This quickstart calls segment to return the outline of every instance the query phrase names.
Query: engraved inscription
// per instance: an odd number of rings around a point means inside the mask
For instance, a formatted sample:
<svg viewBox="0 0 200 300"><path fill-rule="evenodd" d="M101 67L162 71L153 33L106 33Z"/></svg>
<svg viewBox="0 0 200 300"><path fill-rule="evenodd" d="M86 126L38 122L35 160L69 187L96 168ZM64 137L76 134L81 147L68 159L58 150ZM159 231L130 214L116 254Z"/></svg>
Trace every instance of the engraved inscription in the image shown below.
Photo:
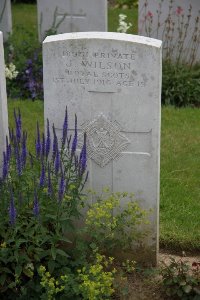
<svg viewBox="0 0 200 300"><path fill-rule="evenodd" d="M83 47L81 50L73 51L66 49L62 52L63 66L63 71L60 71L59 76L54 76L52 81L56 84L74 84L87 87L86 89L93 86L100 87L135 87L144 88L147 84L147 80L144 80L144 76L136 71L135 67L135 63L137 52L133 49L126 53L127 52L120 53L117 49L113 49L110 51L90 50Z"/></svg>
<svg viewBox="0 0 200 300"><path fill-rule="evenodd" d="M115 120L114 122L110 121L102 114L94 120L85 122L82 126L82 131L87 133L87 149L88 157L95 161L100 167L104 167L107 164L112 160L118 158L123 150L127 148L127 147L130 142L127 137L120 133L121 129L119 124ZM79 135L79 139L82 139L82 135L83 134Z"/></svg>

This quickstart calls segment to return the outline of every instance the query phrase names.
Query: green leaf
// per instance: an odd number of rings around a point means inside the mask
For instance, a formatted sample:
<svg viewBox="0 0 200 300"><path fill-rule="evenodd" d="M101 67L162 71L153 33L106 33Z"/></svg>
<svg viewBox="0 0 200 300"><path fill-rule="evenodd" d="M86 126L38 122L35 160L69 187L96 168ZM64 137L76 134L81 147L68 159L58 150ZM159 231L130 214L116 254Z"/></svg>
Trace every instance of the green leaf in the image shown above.
<svg viewBox="0 0 200 300"><path fill-rule="evenodd" d="M15 274L19 277L20 276L22 271L22 267L20 266L16 266L15 270Z"/></svg>
<svg viewBox="0 0 200 300"><path fill-rule="evenodd" d="M179 286L185 286L186 285L186 281L182 280L182 282L181 280L179 284L181 285Z"/></svg>
<svg viewBox="0 0 200 300"><path fill-rule="evenodd" d="M53 273L54 269L56 264L55 261L51 260L49 260L48 265L48 269L50 273Z"/></svg>
<svg viewBox="0 0 200 300"><path fill-rule="evenodd" d="M16 246L18 249L20 245L27 242L27 240L25 239L19 239L18 241L17 239Z"/></svg>
<svg viewBox="0 0 200 300"><path fill-rule="evenodd" d="M5 282L6 278L6 274L5 273L1 275L0 278L0 285L3 286Z"/></svg>
<svg viewBox="0 0 200 300"><path fill-rule="evenodd" d="M187 285L183 287L184 292L188 294L191 292L192 288L192 286L191 285Z"/></svg>
<svg viewBox="0 0 200 300"><path fill-rule="evenodd" d="M56 248L55 247L51 247L51 254L54 261L56 258Z"/></svg>
<svg viewBox="0 0 200 300"><path fill-rule="evenodd" d="M65 237L63 237L58 240L66 242L68 243L72 243L72 241L71 241L67 238Z"/></svg>
<svg viewBox="0 0 200 300"><path fill-rule="evenodd" d="M66 252L60 249L57 249L57 254L61 254L60 255L68 258L69 257L70 257Z"/></svg>
<svg viewBox="0 0 200 300"><path fill-rule="evenodd" d="M5 267L1 268L1 270L2 274L4 272L10 274L12 274L12 272L9 268Z"/></svg>
<svg viewBox="0 0 200 300"><path fill-rule="evenodd" d="M183 295L183 291L179 289L177 292L177 295L180 297L184 296Z"/></svg>

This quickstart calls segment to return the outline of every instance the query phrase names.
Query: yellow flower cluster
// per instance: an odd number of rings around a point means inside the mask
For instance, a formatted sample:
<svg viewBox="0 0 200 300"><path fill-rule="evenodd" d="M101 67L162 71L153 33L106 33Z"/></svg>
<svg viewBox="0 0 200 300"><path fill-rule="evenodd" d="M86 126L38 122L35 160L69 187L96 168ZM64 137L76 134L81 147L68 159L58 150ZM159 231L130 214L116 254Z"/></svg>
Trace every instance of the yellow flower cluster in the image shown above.
<svg viewBox="0 0 200 300"><path fill-rule="evenodd" d="M121 192L111 193L106 187L103 194L96 203L92 204L90 208L87 212L85 224L86 224L86 230L97 245L101 249L105 250L106 246L111 249L122 247L125 249L130 249L133 242L143 238L144 236L148 234L148 230L140 230L140 225L144 225L149 224L148 216L150 211L146 211L141 208L138 202L134 201L134 195L126 192L120 193Z"/></svg>
<svg viewBox="0 0 200 300"><path fill-rule="evenodd" d="M65 287L65 286L60 284L54 277L51 277L50 273L46 271L46 269L44 266L40 266L38 272L41 277L41 281L40 283L43 288L45 288L46 294L47 296L47 300L53 300L55 299L55 295L63 291ZM66 280L65 276L61 276L61 280L62 278L64 282Z"/></svg>
<svg viewBox="0 0 200 300"><path fill-rule="evenodd" d="M84 267L80 270L78 270L79 276L81 283L79 287L84 299L90 300L94 300L109 299L104 297L110 297L114 292L113 285L114 279L114 275L116 272L115 268L111 271L104 271L104 268L111 264L113 260L113 258L109 258L107 262L106 257L97 253L96 256L96 260L95 264L89 266L89 269L86 269L86 267Z"/></svg>
<svg viewBox="0 0 200 300"><path fill-rule="evenodd" d="M96 203L88 210L86 220L86 225L94 226L98 228L103 228L105 225L107 229L115 229L117 220L115 216L113 216L113 209L119 205L119 200L114 197L111 195L108 199L101 201L100 201Z"/></svg>

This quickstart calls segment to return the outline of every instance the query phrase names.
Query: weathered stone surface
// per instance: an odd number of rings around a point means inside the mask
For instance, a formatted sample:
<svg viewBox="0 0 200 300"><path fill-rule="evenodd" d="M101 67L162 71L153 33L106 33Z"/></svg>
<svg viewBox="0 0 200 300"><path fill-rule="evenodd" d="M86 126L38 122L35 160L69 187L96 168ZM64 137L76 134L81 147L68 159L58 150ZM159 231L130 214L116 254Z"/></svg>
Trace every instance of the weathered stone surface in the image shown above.
<svg viewBox="0 0 200 300"><path fill-rule="evenodd" d="M50 35L46 33L52 28L56 29L56 32L53 34L60 33L78 32L95 31L107 31L107 0L56 0L37 0L38 8L39 37L41 42L47 35Z"/></svg>
<svg viewBox="0 0 200 300"><path fill-rule="evenodd" d="M200 62L200 5L199 0L149 0L139 0L139 21L138 25L139 35L146 36L163 40L163 54L165 58L180 62L185 62L192 64L195 62Z"/></svg>
<svg viewBox="0 0 200 300"><path fill-rule="evenodd" d="M12 31L12 20L11 5L11 1L9 0L1 0L0 3L0 29L3 33L4 42L5 41L7 40L9 35Z"/></svg>
<svg viewBox="0 0 200 300"><path fill-rule="evenodd" d="M70 131L73 132L74 116L76 112L78 120L79 146L81 146L83 138L83 131L87 132L87 139L89 179L89 186L100 193L103 187L109 186L112 191L135 192L135 198L139 200L142 206L147 209L152 208L151 224L152 234L144 243L145 253L149 253L149 260L155 263L158 246L158 225L159 191L160 143L161 68L161 41L143 37L114 33L97 33L78 33L57 35L46 38L43 44L44 82L44 101L45 117L54 122L57 133L61 133L65 108L66 104L70 115L69 117Z"/></svg>
<svg viewBox="0 0 200 300"><path fill-rule="evenodd" d="M0 178L2 174L2 162L3 152L5 149L6 140L6 136L8 133L8 122L7 103L6 87L5 74L4 56L3 41L3 35L1 31L0 34Z"/></svg>

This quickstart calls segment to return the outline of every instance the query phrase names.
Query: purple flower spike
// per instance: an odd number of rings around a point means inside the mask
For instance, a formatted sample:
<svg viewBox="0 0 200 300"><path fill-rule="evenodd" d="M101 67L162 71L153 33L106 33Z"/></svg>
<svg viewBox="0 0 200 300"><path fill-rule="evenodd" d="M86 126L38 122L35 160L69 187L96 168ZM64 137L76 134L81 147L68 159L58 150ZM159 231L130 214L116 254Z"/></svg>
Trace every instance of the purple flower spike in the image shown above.
<svg viewBox="0 0 200 300"><path fill-rule="evenodd" d="M8 174L8 161L6 155L5 151L4 153L3 151L3 177L2 175L4 181L7 176Z"/></svg>
<svg viewBox="0 0 200 300"><path fill-rule="evenodd" d="M43 132L42 136L42 140L41 153L42 158L44 158L45 154L45 136Z"/></svg>
<svg viewBox="0 0 200 300"><path fill-rule="evenodd" d="M62 142L62 146L64 147L66 142L68 130L68 117L67 106L65 112L65 117L63 125L63 133Z"/></svg>
<svg viewBox="0 0 200 300"><path fill-rule="evenodd" d="M50 166L48 163L48 195L51 196L52 194L52 189L51 174Z"/></svg>
<svg viewBox="0 0 200 300"><path fill-rule="evenodd" d="M50 151L51 144L50 133L49 125L49 121L47 118L47 131L46 146L46 157L47 159Z"/></svg>
<svg viewBox="0 0 200 300"><path fill-rule="evenodd" d="M60 166L60 154L58 149L56 153L55 164L55 173L58 174Z"/></svg>
<svg viewBox="0 0 200 300"><path fill-rule="evenodd" d="M53 161L54 161L56 157L56 153L58 152L58 141L57 136L55 130L54 123L53 126L53 132L54 136L53 143L53 150L52 157Z"/></svg>
<svg viewBox="0 0 200 300"><path fill-rule="evenodd" d="M62 171L60 182L59 185L59 190L58 197L59 203L62 201L65 190L65 184L64 175Z"/></svg>
<svg viewBox="0 0 200 300"><path fill-rule="evenodd" d="M75 114L75 131L73 141L72 143L71 154L73 156L76 150L77 144L77 117Z"/></svg>
<svg viewBox="0 0 200 300"><path fill-rule="evenodd" d="M22 127L21 118L21 114L19 108L18 111L18 116L16 113L15 108L14 110L15 123L16 129L16 135L18 143L20 142L21 138L21 125Z"/></svg>
<svg viewBox="0 0 200 300"><path fill-rule="evenodd" d="M17 215L16 210L14 204L13 192L11 191L10 203L9 212L9 216L10 224L13 225L14 225L16 221L16 217Z"/></svg>
<svg viewBox="0 0 200 300"><path fill-rule="evenodd" d="M86 133L84 133L84 143L80 154L79 165L80 175L82 176L86 169L87 165L87 158L86 143Z"/></svg>
<svg viewBox="0 0 200 300"><path fill-rule="evenodd" d="M34 201L33 212L36 218L37 217L39 216L39 204L37 194L35 189L34 196Z"/></svg>
<svg viewBox="0 0 200 300"><path fill-rule="evenodd" d="M42 164L42 168L40 178L40 187L43 187L45 184L45 168L44 164Z"/></svg>
<svg viewBox="0 0 200 300"><path fill-rule="evenodd" d="M7 162L9 162L11 157L11 146L8 141L8 136L6 136L6 152Z"/></svg>
<svg viewBox="0 0 200 300"><path fill-rule="evenodd" d="M41 150L40 135L39 124L37 121L37 133L36 148L36 156L39 158Z"/></svg>
<svg viewBox="0 0 200 300"><path fill-rule="evenodd" d="M19 151L18 145L16 145L15 152L16 150L15 154L16 152L16 162L17 172L20 177L22 174L22 163Z"/></svg>

